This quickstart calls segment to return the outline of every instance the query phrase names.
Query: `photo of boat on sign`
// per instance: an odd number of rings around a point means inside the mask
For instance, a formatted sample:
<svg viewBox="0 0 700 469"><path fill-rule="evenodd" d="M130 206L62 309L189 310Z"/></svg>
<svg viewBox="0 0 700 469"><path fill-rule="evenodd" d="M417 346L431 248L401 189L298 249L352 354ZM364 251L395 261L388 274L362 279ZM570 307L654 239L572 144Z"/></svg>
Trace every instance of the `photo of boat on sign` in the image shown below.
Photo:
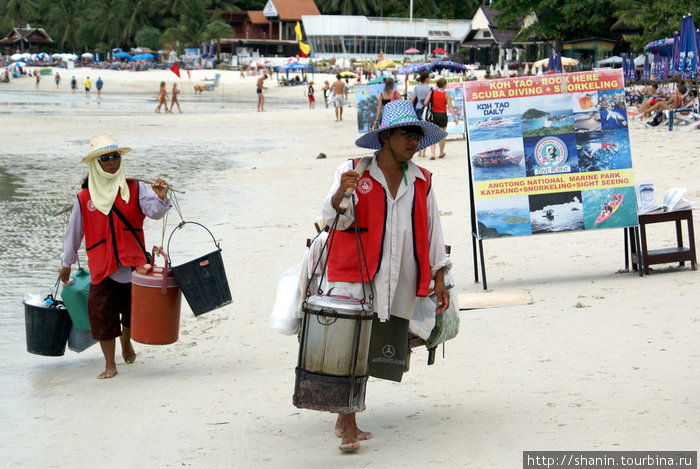
<svg viewBox="0 0 700 469"><path fill-rule="evenodd" d="M470 154L473 168L474 179L478 181L487 180L495 180L526 177L524 152L522 138L511 138L505 139L477 142L472 142L472 148L475 152Z"/></svg>

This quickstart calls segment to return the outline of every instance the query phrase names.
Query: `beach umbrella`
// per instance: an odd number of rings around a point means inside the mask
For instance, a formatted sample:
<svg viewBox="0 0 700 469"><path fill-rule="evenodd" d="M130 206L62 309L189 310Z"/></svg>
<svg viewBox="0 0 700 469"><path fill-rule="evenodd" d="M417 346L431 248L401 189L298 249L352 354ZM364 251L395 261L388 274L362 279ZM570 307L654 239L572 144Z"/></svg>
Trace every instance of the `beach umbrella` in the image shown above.
<svg viewBox="0 0 700 469"><path fill-rule="evenodd" d="M417 54L421 51L413 47L410 48L405 50L404 53L407 54Z"/></svg>
<svg viewBox="0 0 700 469"><path fill-rule="evenodd" d="M386 59L388 60L382 60L378 62L374 65L375 69L383 69L393 67L395 66L395 64L392 60Z"/></svg>
<svg viewBox="0 0 700 469"><path fill-rule="evenodd" d="M51 58L56 60L61 59L63 55L59 53L55 53L51 55Z"/></svg>
<svg viewBox="0 0 700 469"><path fill-rule="evenodd" d="M642 74L642 79L645 80L649 80L651 75L649 56L649 54L644 54L644 60Z"/></svg>
<svg viewBox="0 0 700 469"><path fill-rule="evenodd" d="M405 66L397 70L397 74L403 74L418 73L424 71L432 71L432 64L425 62L415 62L417 63L412 63Z"/></svg>
<svg viewBox="0 0 700 469"><path fill-rule="evenodd" d="M433 70L438 71L444 70L448 70L454 73L459 73L466 72L467 68L464 64L452 61L442 60L444 61L435 61L431 63Z"/></svg>
<svg viewBox="0 0 700 469"><path fill-rule="evenodd" d="M146 53L142 54L137 54L132 57L134 61L135 60L146 60L150 61L154 59L154 55L149 53Z"/></svg>
<svg viewBox="0 0 700 469"><path fill-rule="evenodd" d="M680 45L679 32L675 30L674 34L672 50L670 60L670 74L676 74L678 70L678 66L680 55Z"/></svg>
<svg viewBox="0 0 700 469"><path fill-rule="evenodd" d="M698 60L698 44L692 15L689 14L683 17L681 24L681 29L679 37L680 42L679 47L679 59L677 72L681 74L683 78L688 79L697 72Z"/></svg>
<svg viewBox="0 0 700 469"><path fill-rule="evenodd" d="M23 54L17 53L10 55L11 60L15 61L20 60L23 58Z"/></svg>
<svg viewBox="0 0 700 469"><path fill-rule="evenodd" d="M114 53L113 57L119 59L126 59L130 61L134 59L133 58L129 53L121 51Z"/></svg>
<svg viewBox="0 0 700 469"><path fill-rule="evenodd" d="M432 51L435 54L440 54L444 55L449 53L445 50L446 49L441 48L437 48Z"/></svg>
<svg viewBox="0 0 700 469"><path fill-rule="evenodd" d="M384 82L387 77L381 76L381 75L377 77L368 82L367 84L371 85L372 84L379 84Z"/></svg>
<svg viewBox="0 0 700 469"><path fill-rule="evenodd" d="M349 71L344 71L339 74L342 78L357 78L358 75L356 73Z"/></svg>
<svg viewBox="0 0 700 469"><path fill-rule="evenodd" d="M22 59L25 60L29 59L31 56L31 54L26 52L21 54Z"/></svg>
<svg viewBox="0 0 700 469"><path fill-rule="evenodd" d="M26 63L21 61L16 61L9 65L8 67L21 68L22 68L26 67Z"/></svg>
<svg viewBox="0 0 700 469"><path fill-rule="evenodd" d="M554 58L555 53L553 49L550 49L548 59L546 65L547 69L550 71L554 71L556 67L555 60L555 56Z"/></svg>

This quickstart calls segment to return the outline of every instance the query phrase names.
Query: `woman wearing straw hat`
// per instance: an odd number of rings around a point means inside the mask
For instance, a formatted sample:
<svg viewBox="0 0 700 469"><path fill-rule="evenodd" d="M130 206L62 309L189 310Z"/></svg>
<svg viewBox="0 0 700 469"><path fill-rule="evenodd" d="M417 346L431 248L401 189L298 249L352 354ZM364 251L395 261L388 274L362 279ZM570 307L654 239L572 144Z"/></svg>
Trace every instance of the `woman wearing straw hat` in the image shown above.
<svg viewBox="0 0 700 469"><path fill-rule="evenodd" d="M385 104L378 128L363 135L354 143L360 147L376 150L366 170L360 174L354 170L358 160L349 160L337 169L332 187L323 204L323 218L330 227L338 215L338 222L333 232L334 240L328 256L328 287L339 287L348 291L356 298L363 298L363 289L368 289L368 283L362 284L362 276L356 255L347 254L356 252L355 222L362 240L365 261L374 293L375 320L372 327L380 323L408 337L408 322L413 314L416 296L427 296L432 279L437 299L436 314L445 311L449 305L450 298L444 282L444 275L452 265L446 253L436 200L431 187L431 173L410 161L415 153L441 140L447 134L432 123L419 120L410 101L398 100ZM359 441L371 438L371 434L358 429L354 413L339 413L335 428L336 435L342 438L341 451L356 451L360 445ZM349 196L352 200L347 210L341 209L341 201ZM374 373L370 358L369 375L383 377ZM400 376L388 378L400 382Z"/></svg>
<svg viewBox="0 0 700 469"><path fill-rule="evenodd" d="M121 163L122 156L131 150L126 147L119 147L109 134L90 139L90 153L80 161L89 165L88 177L74 203L64 242L60 278L65 284L70 281L71 265L78 259L78 250L84 236L91 282L88 298L88 312L93 339L99 340L105 360L105 370L98 375L99 379L111 378L117 374L115 359L116 337L120 338L122 353L125 363L129 364L135 362L136 354L131 343L130 326L131 268L147 264L143 231L144 218L161 219L172 204L167 197L167 182L159 178L151 186L151 191L144 183L126 180Z"/></svg>

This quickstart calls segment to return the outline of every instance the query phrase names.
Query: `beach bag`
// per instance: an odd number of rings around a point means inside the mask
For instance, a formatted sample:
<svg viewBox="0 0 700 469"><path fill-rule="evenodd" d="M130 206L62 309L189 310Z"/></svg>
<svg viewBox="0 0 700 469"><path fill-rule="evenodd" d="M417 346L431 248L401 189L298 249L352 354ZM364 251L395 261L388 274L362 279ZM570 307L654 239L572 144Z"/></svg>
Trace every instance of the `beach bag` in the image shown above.
<svg viewBox="0 0 700 469"><path fill-rule="evenodd" d="M665 115L661 112L657 112L654 116L652 120L649 124L650 126L654 127L660 125L665 119Z"/></svg>
<svg viewBox="0 0 700 469"><path fill-rule="evenodd" d="M424 120L428 122L432 122L433 116L433 109L432 105L433 101L433 92L434 90L431 86L430 93L430 99L428 103L424 107Z"/></svg>
<svg viewBox="0 0 700 469"><path fill-rule="evenodd" d="M388 321L383 322L374 314L372 321L368 360L368 375L377 378L400 382L407 367L408 353L408 341L409 321L396 316L391 316Z"/></svg>
<svg viewBox="0 0 700 469"><path fill-rule="evenodd" d="M302 298L299 286L300 272L301 265L296 265L283 273L279 281L275 301L270 318L270 327L275 330L285 335L293 335L299 333L302 314Z"/></svg>

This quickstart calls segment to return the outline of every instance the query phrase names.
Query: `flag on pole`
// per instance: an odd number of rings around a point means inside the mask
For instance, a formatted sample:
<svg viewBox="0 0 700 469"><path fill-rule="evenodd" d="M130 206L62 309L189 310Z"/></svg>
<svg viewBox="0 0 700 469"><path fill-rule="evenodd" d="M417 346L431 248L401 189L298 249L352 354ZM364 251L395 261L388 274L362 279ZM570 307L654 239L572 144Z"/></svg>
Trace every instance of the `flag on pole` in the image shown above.
<svg viewBox="0 0 700 469"><path fill-rule="evenodd" d="M186 69L188 75L188 79L191 79L190 70L188 66Z"/></svg>
<svg viewBox="0 0 700 469"><path fill-rule="evenodd" d="M302 42L303 38L301 27L299 21L297 21L294 30L296 34L300 52L302 57L309 57L310 53L310 46Z"/></svg>
<svg viewBox="0 0 700 469"><path fill-rule="evenodd" d="M171 71L179 77L180 77L179 65L177 61L176 60L170 68ZM189 71L188 72L189 74Z"/></svg>

